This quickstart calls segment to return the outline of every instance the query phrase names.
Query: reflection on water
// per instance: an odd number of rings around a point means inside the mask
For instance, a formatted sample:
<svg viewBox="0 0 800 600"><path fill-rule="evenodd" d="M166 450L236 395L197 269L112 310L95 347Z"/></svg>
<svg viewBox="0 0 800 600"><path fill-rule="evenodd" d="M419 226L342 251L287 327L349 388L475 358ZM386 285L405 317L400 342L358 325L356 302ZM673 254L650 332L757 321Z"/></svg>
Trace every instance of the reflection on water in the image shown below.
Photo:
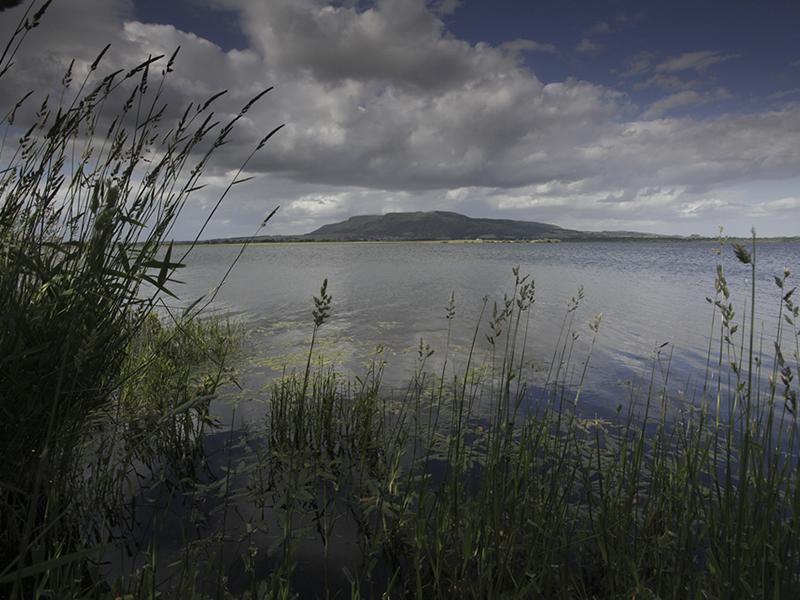
<svg viewBox="0 0 800 600"><path fill-rule="evenodd" d="M531 384L526 400L548 398L541 386L560 342L566 309L581 287L584 296L574 314L577 337L566 381L580 379L592 336L587 323L599 312L604 315L581 397L582 410L610 419L629 399L646 397L649 374L655 372L659 388L669 371L671 393L692 400L703 382L714 308L705 298L713 295L718 246L710 243L626 242L541 244L322 244L262 245L249 248L210 308L234 316L245 325L249 348L236 376L241 388L221 397L212 409L230 429L205 436L201 485L182 490L161 480L141 482L136 518L143 526L136 541L157 537L165 561L213 561L211 555L222 550L232 592L239 594L247 578L243 561L251 547L271 549L252 556L258 573L271 573L279 562L275 541L281 531L280 513L286 508L277 500L272 505L253 503L255 479L251 471L265 440L248 432L262 429L269 383L284 371L304 370L312 327L311 300L326 277L335 302L332 318L321 328L316 347L328 363L358 375L373 357L388 361L384 386L401 388L411 376L421 337L436 351L427 365L436 372L442 367L448 328L452 324L447 367L463 373L476 325L479 329L478 361L487 355L488 317L478 322L487 297L489 307L512 290L514 265L535 280L536 302L532 310L526 357ZM348 570L356 569L363 555L357 544L358 523L344 516L337 526L330 556L323 559L319 549L319 523L307 515L296 525L303 534L296 542L294 589L304 597L314 597L324 583L345 596L349 593ZM769 355L781 296L771 277L800 268L800 244L775 244L759 246L756 318ZM236 246L206 246L197 248L181 278L188 283L179 292L188 303L215 286L239 252ZM728 246L722 256L736 312L748 312L750 268L736 262ZM131 572L144 558L110 557L112 574ZM448 322L444 313L452 292L456 302L456 318ZM248 497L233 493L230 504L220 485L246 490ZM471 425L484 428L490 423L477 412ZM432 460L427 471L436 479L438 463ZM531 403L521 405L522 415L537 408Z"/></svg>
<svg viewBox="0 0 800 600"><path fill-rule="evenodd" d="M332 319L323 327L319 344L325 358L358 374L380 344L388 364L385 380L389 386L404 384L408 377L421 336L435 351L433 366L442 355L448 323L443 313L452 291L456 304L451 349L457 353L450 365L464 367L458 351L468 348L486 296L490 304L511 290L513 265L535 280L536 294L527 349L534 371L545 371L552 358L568 301L582 285L585 297L577 314L578 332L575 356L585 357L590 337L587 324L593 315L603 313L599 340L587 374L587 385L598 402L615 403L623 383L639 379L650 371L657 347L669 343L661 352L671 356L671 380L694 386L703 378L713 309L705 297L713 296L718 244L709 242L604 242L594 243L528 244L378 243L346 244L268 244L249 247L212 305L212 309L234 315L246 324L251 356L241 373L244 399L257 399L269 380L284 369L303 368L311 326L311 299L326 277L335 302ZM800 243L765 243L758 246L757 317L769 345L780 301L772 276L782 274L784 267L800 270ZM180 278L187 283L177 291L188 302L215 286L240 249L235 246L203 246L196 248ZM749 267L739 264L728 245L721 256L737 312L742 313L749 297ZM479 339L484 340L485 318Z"/></svg>

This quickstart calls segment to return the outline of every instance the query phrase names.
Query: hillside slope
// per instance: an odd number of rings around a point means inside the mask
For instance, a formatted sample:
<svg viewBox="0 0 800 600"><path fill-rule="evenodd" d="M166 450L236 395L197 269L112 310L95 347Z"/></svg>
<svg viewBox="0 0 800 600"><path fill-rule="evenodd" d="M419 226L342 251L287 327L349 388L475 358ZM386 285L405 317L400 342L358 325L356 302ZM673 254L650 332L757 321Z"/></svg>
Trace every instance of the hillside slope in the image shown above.
<svg viewBox="0 0 800 600"><path fill-rule="evenodd" d="M343 240L365 239L370 240L415 240L431 239L436 240L459 239L542 239L546 238L565 239L584 237L582 232L562 228L551 224L503 219L472 218L458 213L445 211L389 213L383 215L369 215L355 216L341 222L327 225L303 236L312 239Z"/></svg>

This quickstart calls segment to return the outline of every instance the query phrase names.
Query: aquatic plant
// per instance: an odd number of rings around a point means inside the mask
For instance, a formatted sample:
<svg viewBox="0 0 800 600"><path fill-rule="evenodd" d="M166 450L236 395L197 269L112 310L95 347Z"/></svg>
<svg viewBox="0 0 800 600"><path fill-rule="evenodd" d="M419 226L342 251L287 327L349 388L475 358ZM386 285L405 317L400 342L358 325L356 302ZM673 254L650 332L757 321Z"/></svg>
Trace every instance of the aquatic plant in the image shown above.
<svg viewBox="0 0 800 600"><path fill-rule="evenodd" d="M641 397L635 397L612 418L595 418L580 411L581 380L567 386L565 366L553 368L546 391L531 398L522 382L513 393L510 383L524 379L525 329L534 294L516 270L513 292L494 310L487 326L489 375L476 381L460 373L429 374L423 367L432 350L420 343L420 365L403 397L375 404L372 422L399 425L401 431L370 427L371 447L384 448L372 470L366 473L351 462L337 462L335 471L319 459L326 447L342 453L352 446L344 434L321 415L337 414L356 399L332 370L310 375L325 392L325 411L307 413L306 426L319 432L292 448L303 455L292 475L305 481L293 507L292 523L305 523L302 513L326 507L328 523L342 525L349 517L357 522L363 561L350 569L351 589L372 598L389 589L386 597L588 597L787 597L800 584L800 543L797 536L798 486L796 384L798 350L797 307L788 288L789 270L774 279L780 294L780 325L771 355L756 347L754 310L739 320L730 297L723 263L717 267L715 314L709 342L719 341L718 352L709 351L709 368L702 396L687 400L671 392L669 368L660 369L663 346L656 349L650 379ZM272 396L267 432L286 431L293 417L281 407L304 400L296 396L303 388L280 386ZM567 307L558 356L573 362L574 318L583 296L579 292ZM737 259L751 266L750 295L754 298L756 255L754 242L750 250L736 249ZM320 504L320 493L329 480L340 486L322 495L339 499ZM761 365L773 365L768 387L761 387ZM586 326L593 341L600 331L599 315ZM297 525L294 536L310 542L310 534ZM448 322L456 316L453 300L445 312ZM476 399L482 399L490 412L476 411ZM790 346L794 365L783 356Z"/></svg>
<svg viewBox="0 0 800 600"><path fill-rule="evenodd" d="M219 483L200 492L225 498L225 537L207 540L218 551L217 569L191 571L192 590L252 598L305 596L522 598L711 597L753 598L790 596L800 583L800 549L796 403L796 377L800 340L789 269L775 277L780 323L771 353L758 345L751 306L741 316L734 310L724 263L717 265L705 383L694 398L675 393L666 344L654 349L652 372L641 391L604 418L584 411L580 397L592 346L603 331L600 314L581 325L582 290L568 302L554 360L544 386L527 388L534 381L525 364L528 325L535 299L533 284L515 268L512 291L477 323L463 368L452 369L447 342L439 371L428 369L434 350L421 339L417 365L403 393L382 390L383 358L379 353L364 376L348 380L331 367L307 362L304 371L286 374L273 384L264 421L230 438L228 467L218 472ZM736 257L751 266L750 294L752 298L757 264L753 247ZM452 296L444 315L449 327L459 316ZM221 560L223 546L238 542L247 546ZM590 335L586 356L577 356L576 340ZM160 574L166 583L176 576L164 565ZM309 324L315 341L319 322Z"/></svg>

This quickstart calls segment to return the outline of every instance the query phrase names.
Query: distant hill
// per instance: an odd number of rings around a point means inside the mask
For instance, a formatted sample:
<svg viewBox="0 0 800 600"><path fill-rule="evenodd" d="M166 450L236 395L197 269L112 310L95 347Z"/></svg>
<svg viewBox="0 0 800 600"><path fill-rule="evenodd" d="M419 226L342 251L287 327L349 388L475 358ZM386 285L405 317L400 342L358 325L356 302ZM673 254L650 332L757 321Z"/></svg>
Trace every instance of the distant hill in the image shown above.
<svg viewBox="0 0 800 600"><path fill-rule="evenodd" d="M505 219L473 218L451 211L431 211L427 212L399 212L380 215L366 215L354 216L344 221L325 225L307 234L259 236L253 238L237 237L203 240L203 244L260 242L364 241L463 240L498 241L548 241L645 240L649 239L676 240L687 239L682 237L627 231L605 231L597 232L566 229L553 224Z"/></svg>
<svg viewBox="0 0 800 600"><path fill-rule="evenodd" d="M585 232L567 229L548 223L502 219L472 218L458 213L445 211L390 213L382 215L368 215L354 216L342 222L325 225L301 237L312 240L525 240L551 239L556 240L625 238L638 237L658 237L653 235L630 232Z"/></svg>

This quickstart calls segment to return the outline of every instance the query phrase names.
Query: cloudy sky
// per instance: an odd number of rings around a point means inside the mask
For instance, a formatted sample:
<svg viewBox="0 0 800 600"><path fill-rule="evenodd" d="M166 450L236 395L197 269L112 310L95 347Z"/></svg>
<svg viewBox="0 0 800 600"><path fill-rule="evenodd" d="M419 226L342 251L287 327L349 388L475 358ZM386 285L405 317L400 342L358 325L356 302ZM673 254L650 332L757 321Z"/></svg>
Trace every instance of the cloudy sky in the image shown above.
<svg viewBox="0 0 800 600"><path fill-rule="evenodd" d="M287 123L247 168L256 179L237 187L208 230L208 236L246 235L273 206L282 206L268 234L301 233L355 214L442 209L478 216L542 221L579 229L714 235L721 224L732 234L746 234L752 225L763 235L800 235L800 3L795 0L337 0L55 0L41 25L26 42L0 101L8 105L15 90L47 89L73 57L85 67L109 41L113 45L102 65L107 71L132 66L149 56L181 50L164 97L179 107L228 88L218 109L233 113L262 88L276 86L248 115L234 145L226 146L206 175L207 186L188 206L175 235L189 238L218 192L266 130ZM0 34L5 40L23 6L0 11Z"/></svg>

